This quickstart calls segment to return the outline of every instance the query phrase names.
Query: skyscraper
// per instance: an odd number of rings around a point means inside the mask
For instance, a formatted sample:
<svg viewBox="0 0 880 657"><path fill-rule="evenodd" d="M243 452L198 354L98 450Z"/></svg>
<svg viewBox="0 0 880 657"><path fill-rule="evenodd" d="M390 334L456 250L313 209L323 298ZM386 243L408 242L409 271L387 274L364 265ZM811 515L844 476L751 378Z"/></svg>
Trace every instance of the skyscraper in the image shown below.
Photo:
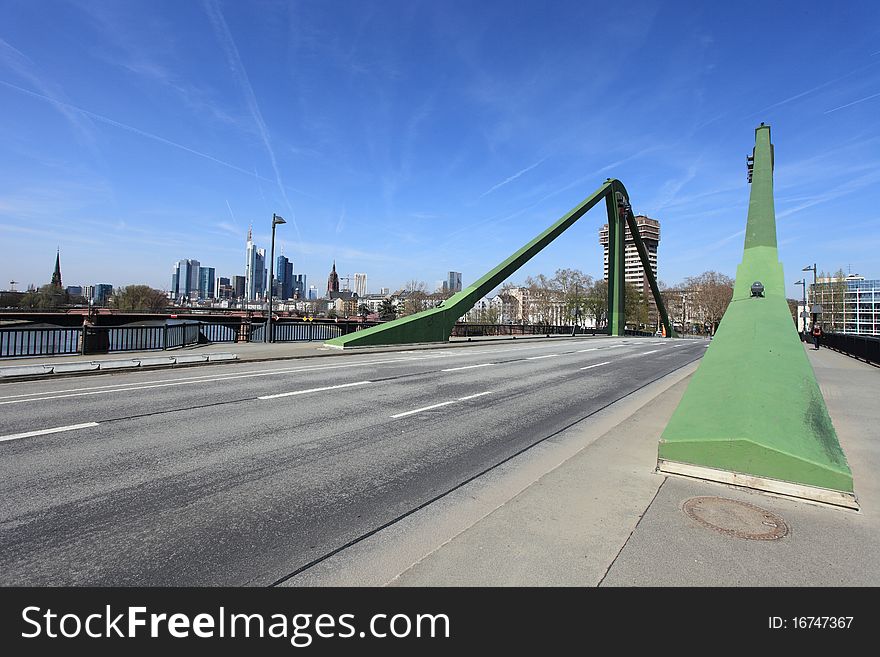
<svg viewBox="0 0 880 657"><path fill-rule="evenodd" d="M239 299L244 297L245 293L246 285L246 276L236 275L232 279L232 290L233 298Z"/></svg>
<svg viewBox="0 0 880 657"><path fill-rule="evenodd" d="M200 265L199 261L192 259L184 259L174 264L173 269L171 285L171 297L175 300L182 298L190 299L198 296L199 288L199 273Z"/></svg>
<svg viewBox="0 0 880 657"><path fill-rule="evenodd" d="M249 301L256 300L263 296L266 286L265 249L256 248L252 239L252 229L249 228L246 245L245 298Z"/></svg>
<svg viewBox="0 0 880 657"><path fill-rule="evenodd" d="M279 255L276 259L276 265L275 270L277 278L276 285L277 290L275 295L282 299L289 299L293 297L293 263L283 255Z"/></svg>
<svg viewBox="0 0 880 657"><path fill-rule="evenodd" d="M207 267L199 267L198 297L203 300L215 298L215 268Z"/></svg>
<svg viewBox="0 0 880 657"><path fill-rule="evenodd" d="M628 223L625 228L624 253L625 283L634 285L652 304L653 299L647 277L629 228ZM649 260L655 280L657 279L657 251L660 238L660 222L643 215L636 215L635 219L639 233L648 253ZM608 224L606 222L600 231L599 240L604 249L604 275L606 282L608 278L609 236Z"/></svg>
<svg viewBox="0 0 880 657"><path fill-rule="evenodd" d="M331 293L340 291L339 277L336 271L335 261L334 259L332 269L328 277L327 292L326 296L329 298Z"/></svg>
<svg viewBox="0 0 880 657"><path fill-rule="evenodd" d="M292 289L292 297L301 300L306 300L308 290L307 283L307 278L305 274L293 274Z"/></svg>
<svg viewBox="0 0 880 657"><path fill-rule="evenodd" d="M366 296L367 292L367 273L354 273L354 292L360 297Z"/></svg>
<svg viewBox="0 0 880 657"><path fill-rule="evenodd" d="M462 283L461 272L448 271L447 286L447 293L454 294L462 290Z"/></svg>
<svg viewBox="0 0 880 657"><path fill-rule="evenodd" d="M113 292L113 286L109 284L96 284L94 287L94 303L97 305L103 305L107 303Z"/></svg>

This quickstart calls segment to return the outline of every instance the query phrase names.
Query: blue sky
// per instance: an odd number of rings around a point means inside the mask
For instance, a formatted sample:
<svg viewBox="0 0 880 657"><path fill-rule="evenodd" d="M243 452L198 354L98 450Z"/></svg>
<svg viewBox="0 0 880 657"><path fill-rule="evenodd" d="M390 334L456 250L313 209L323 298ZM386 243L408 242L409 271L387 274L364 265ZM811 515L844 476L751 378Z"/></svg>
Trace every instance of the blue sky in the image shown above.
<svg viewBox="0 0 880 657"><path fill-rule="evenodd" d="M193 257L223 275L243 274L247 227L253 223L256 244L268 248L272 212L289 220L278 229L276 247L322 290L333 258L341 274L367 272L370 291L420 279L432 287L451 270L462 271L465 285L501 261L595 190L609 176L627 185L636 212L660 219L659 277L669 285L712 268L732 276L741 257L748 198L745 164L758 122L771 123L777 161L775 180L778 237L789 296L799 298L803 265L880 277L880 3L774 2L585 2L328 1L296 2L0 0L0 287L48 283L59 245L65 284L146 283L167 290L174 260ZM597 239L604 211L597 207L511 279L573 266L600 278L603 255Z"/></svg>

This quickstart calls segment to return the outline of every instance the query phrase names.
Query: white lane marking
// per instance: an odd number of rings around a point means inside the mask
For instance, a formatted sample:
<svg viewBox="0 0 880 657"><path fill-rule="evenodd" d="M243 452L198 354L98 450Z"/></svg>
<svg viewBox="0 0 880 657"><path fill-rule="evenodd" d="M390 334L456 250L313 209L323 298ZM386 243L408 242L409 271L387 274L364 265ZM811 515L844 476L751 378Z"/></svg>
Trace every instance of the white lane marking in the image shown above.
<svg viewBox="0 0 880 657"><path fill-rule="evenodd" d="M495 365L495 363L484 363L480 364L444 369L440 371L444 372L450 372L478 368Z"/></svg>
<svg viewBox="0 0 880 657"><path fill-rule="evenodd" d="M417 413L436 408L448 405L455 403L456 400L452 400L412 410L390 416L395 419Z"/></svg>
<svg viewBox="0 0 880 657"><path fill-rule="evenodd" d="M577 351L576 353L581 353L595 351L599 349L598 347L594 347L594 348L585 349Z"/></svg>
<svg viewBox="0 0 880 657"><path fill-rule="evenodd" d="M463 401L472 399L486 395L491 394L491 391L485 391L487 392L483 392L467 396L460 398L457 399L457 401Z"/></svg>
<svg viewBox="0 0 880 657"><path fill-rule="evenodd" d="M609 364L612 361L606 361L604 362L603 362L584 367L578 369L582 370L585 370Z"/></svg>
<svg viewBox="0 0 880 657"><path fill-rule="evenodd" d="M643 352L640 354L637 355L646 355L658 352L659 350L652 350L644 352Z"/></svg>
<svg viewBox="0 0 880 657"><path fill-rule="evenodd" d="M491 394L491 391L478 393L453 400L446 401L393 415L390 418L396 419L414 414L433 409L446 406L460 401L464 401Z"/></svg>
<svg viewBox="0 0 880 657"><path fill-rule="evenodd" d="M548 354L546 355L529 357L525 359L528 360L541 359L545 358L556 357L559 355L557 354Z"/></svg>
<svg viewBox="0 0 880 657"><path fill-rule="evenodd" d="M0 442L9 441L36 436L56 433L91 427L99 426L99 423L95 422L78 424L59 427L3 436L0 436Z"/></svg>
<svg viewBox="0 0 880 657"><path fill-rule="evenodd" d="M365 385L371 383L371 381L362 381L358 382L337 385L314 388L271 395L261 396L257 398L263 400L275 399L285 397L305 394L324 391Z"/></svg>
<svg viewBox="0 0 880 657"><path fill-rule="evenodd" d="M262 371L253 371L241 374L208 377L208 375L179 379L138 383L114 384L110 386L101 386L48 393L31 393L0 398L9 401L0 401L0 405L74 397L101 394L184 385L194 383L204 383L221 382L239 379L292 373L321 371L337 369L362 367L371 365L404 362L421 359L415 358L370 361L330 366L319 366ZM47 395L43 397L32 397L38 394ZM14 399L18 397L30 397L22 399ZM72 394L58 394L67 392Z"/></svg>

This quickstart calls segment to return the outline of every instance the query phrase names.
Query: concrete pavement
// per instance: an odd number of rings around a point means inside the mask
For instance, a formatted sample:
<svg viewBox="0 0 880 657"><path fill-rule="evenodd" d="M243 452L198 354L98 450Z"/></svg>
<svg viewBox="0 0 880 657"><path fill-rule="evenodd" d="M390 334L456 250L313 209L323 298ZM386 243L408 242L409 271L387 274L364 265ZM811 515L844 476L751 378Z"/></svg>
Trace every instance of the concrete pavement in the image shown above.
<svg viewBox="0 0 880 657"><path fill-rule="evenodd" d="M875 555L880 539L880 429L880 410L875 402L880 394L880 369L825 349L808 353L842 445L852 468L861 511L854 512L697 480L655 474L658 438L682 395L692 366L654 384L655 390L640 403L605 410L616 417L606 432L585 422L556 437L558 465L550 468L535 467L536 453L509 467L506 481L489 480L474 483L456 499L407 519L407 527L390 528L290 582L295 585L359 584L410 586L871 586L880 585L880 566ZM778 540L751 540L725 535L697 523L682 511L683 503L696 496L710 496L743 501L779 515L789 527L788 535ZM449 519L470 506L470 517L456 523Z"/></svg>

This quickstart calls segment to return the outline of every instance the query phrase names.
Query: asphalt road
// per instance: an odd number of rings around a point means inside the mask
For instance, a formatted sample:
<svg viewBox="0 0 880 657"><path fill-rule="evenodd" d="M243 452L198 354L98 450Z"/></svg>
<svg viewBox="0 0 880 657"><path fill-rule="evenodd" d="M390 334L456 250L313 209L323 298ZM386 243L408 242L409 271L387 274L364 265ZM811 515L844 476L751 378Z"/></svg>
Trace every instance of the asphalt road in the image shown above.
<svg viewBox="0 0 880 657"><path fill-rule="evenodd" d="M572 425L623 396L703 355L707 341L624 338L596 338L511 342L462 347L169 370L135 372L0 385L0 585L272 585L346 545L407 514L514 455Z"/></svg>

